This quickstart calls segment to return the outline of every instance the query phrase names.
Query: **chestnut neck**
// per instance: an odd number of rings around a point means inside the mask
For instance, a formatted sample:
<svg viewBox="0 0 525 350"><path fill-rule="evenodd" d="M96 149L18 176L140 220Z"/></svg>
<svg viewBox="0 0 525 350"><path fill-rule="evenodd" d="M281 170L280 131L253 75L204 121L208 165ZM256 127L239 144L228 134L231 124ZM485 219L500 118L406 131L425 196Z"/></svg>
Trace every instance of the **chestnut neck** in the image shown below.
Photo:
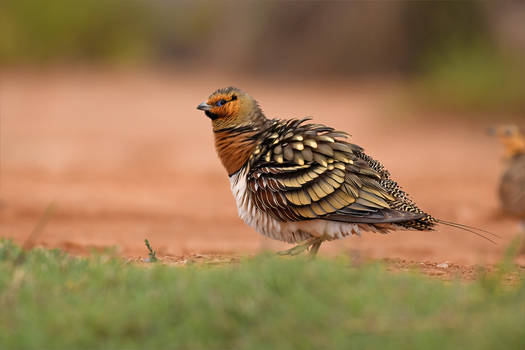
<svg viewBox="0 0 525 350"><path fill-rule="evenodd" d="M229 176L233 175L243 167L247 163L257 144L257 140L254 136L258 132L254 129L245 127L241 127L237 128L230 128L219 130L214 132L216 150L221 161Z"/></svg>

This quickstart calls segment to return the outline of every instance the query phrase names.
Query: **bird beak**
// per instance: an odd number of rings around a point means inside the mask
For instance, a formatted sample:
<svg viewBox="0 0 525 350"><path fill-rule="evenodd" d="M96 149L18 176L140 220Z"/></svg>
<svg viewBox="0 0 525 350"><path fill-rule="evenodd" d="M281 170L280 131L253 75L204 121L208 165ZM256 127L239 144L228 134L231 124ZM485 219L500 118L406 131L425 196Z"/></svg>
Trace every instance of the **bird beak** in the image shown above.
<svg viewBox="0 0 525 350"><path fill-rule="evenodd" d="M205 102L203 102L197 106L197 109L200 110L204 111L208 111L210 110L212 106L209 105Z"/></svg>

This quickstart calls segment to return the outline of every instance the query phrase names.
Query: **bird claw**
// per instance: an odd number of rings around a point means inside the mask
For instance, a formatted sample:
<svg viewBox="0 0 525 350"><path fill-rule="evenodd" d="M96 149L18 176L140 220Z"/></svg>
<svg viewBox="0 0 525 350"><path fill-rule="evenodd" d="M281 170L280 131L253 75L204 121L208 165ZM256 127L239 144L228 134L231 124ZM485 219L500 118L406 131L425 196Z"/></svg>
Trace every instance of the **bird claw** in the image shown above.
<svg viewBox="0 0 525 350"><path fill-rule="evenodd" d="M309 250L311 255L315 256L322 242L319 238L315 238L309 239L289 249L282 251L277 252L277 255L282 255L280 256L289 255L294 256L302 253L307 250Z"/></svg>
<svg viewBox="0 0 525 350"><path fill-rule="evenodd" d="M277 255L282 255L280 256L289 255L294 256L302 253L306 250L307 250L309 246L305 245L298 245L289 249L282 251L277 252Z"/></svg>

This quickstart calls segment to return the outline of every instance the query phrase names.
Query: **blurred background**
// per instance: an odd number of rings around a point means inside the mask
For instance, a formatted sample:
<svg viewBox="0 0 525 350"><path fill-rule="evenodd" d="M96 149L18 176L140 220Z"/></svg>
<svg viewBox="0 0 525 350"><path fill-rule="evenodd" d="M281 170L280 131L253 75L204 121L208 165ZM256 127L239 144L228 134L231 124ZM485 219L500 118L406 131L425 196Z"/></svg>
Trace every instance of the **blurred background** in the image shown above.
<svg viewBox="0 0 525 350"><path fill-rule="evenodd" d="M438 217L488 229L502 234L506 243L518 232L517 221L500 214L496 188L504 166L499 145L484 132L489 125L510 122L519 123L525 116L525 2L466 2L187 1L87 0L79 3L63 0L34 1L20 0L0 3L0 116L1 120L0 235L23 242L48 204L56 203L55 213L35 243L79 253L112 245L127 256L144 254L143 239L148 238L161 254L254 252L286 246L260 237L238 219L226 175L215 155L209 121L194 107L219 87L234 85L247 91L259 101L268 116L285 118L311 115L318 121L349 132L371 155L382 161L419 204ZM372 234L329 244L324 252L348 252L365 256L476 262L497 259L505 243L495 247L464 232L445 229L432 233L399 232L385 237Z"/></svg>

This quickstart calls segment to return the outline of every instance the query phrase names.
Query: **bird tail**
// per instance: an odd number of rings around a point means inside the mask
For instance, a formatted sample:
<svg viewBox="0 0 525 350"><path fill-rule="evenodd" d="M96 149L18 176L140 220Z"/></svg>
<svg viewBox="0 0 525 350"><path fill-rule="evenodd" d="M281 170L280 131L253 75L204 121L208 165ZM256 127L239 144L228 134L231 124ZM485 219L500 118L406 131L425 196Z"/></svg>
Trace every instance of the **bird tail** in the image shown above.
<svg viewBox="0 0 525 350"><path fill-rule="evenodd" d="M423 217L417 220L413 220L397 224L408 229L425 231L428 230L434 230L436 225L439 224L444 225L458 229L469 232L494 244L497 244L496 239L502 239L499 235L479 228L436 218L426 213Z"/></svg>
<svg viewBox="0 0 525 350"><path fill-rule="evenodd" d="M452 227L469 232L494 244L498 243L494 240L502 238L498 235L489 231L484 230L479 228L458 223L453 222L440 219L433 218L436 223Z"/></svg>

